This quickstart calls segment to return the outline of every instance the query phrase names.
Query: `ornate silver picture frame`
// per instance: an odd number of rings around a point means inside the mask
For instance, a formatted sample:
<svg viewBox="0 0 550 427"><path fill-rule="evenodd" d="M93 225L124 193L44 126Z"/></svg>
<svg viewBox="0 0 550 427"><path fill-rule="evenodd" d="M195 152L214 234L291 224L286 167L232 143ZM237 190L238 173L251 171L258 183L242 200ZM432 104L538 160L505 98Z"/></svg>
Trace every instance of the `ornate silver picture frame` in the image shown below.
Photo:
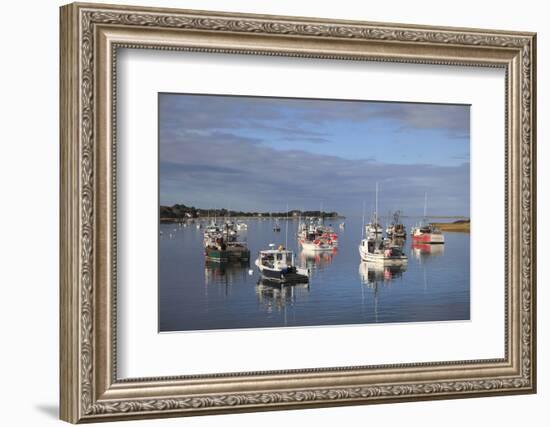
<svg viewBox="0 0 550 427"><path fill-rule="evenodd" d="M530 393L536 392L536 124L536 35L531 33L330 20L76 3L61 7L60 120L61 149L60 292L60 418L71 423L299 408ZM505 99L505 206L505 248L500 248L505 259L504 357L499 359L338 367L149 378L121 379L117 376L117 303L116 116L117 50L123 48L273 56L456 66L499 67L506 75L502 95Z"/></svg>

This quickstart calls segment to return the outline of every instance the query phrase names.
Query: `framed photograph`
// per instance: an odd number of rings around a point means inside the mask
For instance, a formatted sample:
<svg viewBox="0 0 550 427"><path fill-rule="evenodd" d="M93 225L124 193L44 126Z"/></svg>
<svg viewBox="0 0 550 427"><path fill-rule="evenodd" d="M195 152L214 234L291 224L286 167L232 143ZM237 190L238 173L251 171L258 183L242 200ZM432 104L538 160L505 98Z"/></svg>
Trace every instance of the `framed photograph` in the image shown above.
<svg viewBox="0 0 550 427"><path fill-rule="evenodd" d="M536 392L536 185L535 104L536 38L534 33L405 25L106 5L74 4L61 7L61 213L60 354L61 418L71 423L529 393Z"/></svg>

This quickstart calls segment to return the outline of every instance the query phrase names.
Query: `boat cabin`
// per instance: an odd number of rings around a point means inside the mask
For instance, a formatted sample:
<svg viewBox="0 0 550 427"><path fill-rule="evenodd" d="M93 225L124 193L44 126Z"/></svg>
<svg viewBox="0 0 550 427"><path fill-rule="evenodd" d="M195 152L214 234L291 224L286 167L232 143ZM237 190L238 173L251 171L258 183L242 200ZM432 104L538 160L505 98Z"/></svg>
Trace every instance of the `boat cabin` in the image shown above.
<svg viewBox="0 0 550 427"><path fill-rule="evenodd" d="M430 225L423 225L418 228L418 234L429 234L427 233L436 234L441 234L441 231L438 229Z"/></svg>
<svg viewBox="0 0 550 427"><path fill-rule="evenodd" d="M373 254L377 253L382 254L386 257L400 257L404 255L402 248L399 246L391 243L391 241L384 239L374 240L376 239L363 239L361 242L361 247L366 248L368 253Z"/></svg>
<svg viewBox="0 0 550 427"><path fill-rule="evenodd" d="M275 249L260 251L259 255L260 263L264 266L273 269L282 269L292 267L294 264L294 253L281 247L279 249Z"/></svg>

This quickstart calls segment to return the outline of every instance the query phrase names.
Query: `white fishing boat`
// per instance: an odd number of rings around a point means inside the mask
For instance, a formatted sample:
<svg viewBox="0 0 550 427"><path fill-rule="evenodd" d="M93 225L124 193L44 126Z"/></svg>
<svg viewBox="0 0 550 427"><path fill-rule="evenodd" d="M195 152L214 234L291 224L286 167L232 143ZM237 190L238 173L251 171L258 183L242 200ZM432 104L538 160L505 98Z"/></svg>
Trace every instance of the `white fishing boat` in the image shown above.
<svg viewBox="0 0 550 427"><path fill-rule="evenodd" d="M249 228L248 227L247 225L248 224L240 222L242 223L237 223L237 230L241 231L245 231Z"/></svg>
<svg viewBox="0 0 550 427"><path fill-rule="evenodd" d="M367 261L377 263L384 265L400 265L408 263L408 257L404 253L401 247L383 239L378 240L367 238L361 240L359 247L359 253L362 261Z"/></svg>
<svg viewBox="0 0 550 427"><path fill-rule="evenodd" d="M258 257L255 261L255 264L264 278L265 279L283 283L304 283L309 281L309 270L301 268L296 266L294 252L286 249L281 245L277 249L273 249L275 245L270 243L271 249L259 251Z"/></svg>

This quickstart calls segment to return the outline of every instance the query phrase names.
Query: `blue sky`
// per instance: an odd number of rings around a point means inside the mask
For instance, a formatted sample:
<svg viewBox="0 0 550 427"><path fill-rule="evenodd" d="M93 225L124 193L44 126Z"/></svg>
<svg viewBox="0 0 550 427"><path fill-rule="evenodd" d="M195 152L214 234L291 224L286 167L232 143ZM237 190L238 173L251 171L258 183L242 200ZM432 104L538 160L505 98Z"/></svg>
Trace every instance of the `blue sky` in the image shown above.
<svg viewBox="0 0 550 427"><path fill-rule="evenodd" d="M318 209L322 202L324 210L334 210L345 215L359 215L364 200L369 210L374 203L375 182L379 182L380 190L379 203L381 212L399 209L409 215L422 214L424 193L428 193L428 212L433 215L469 215L470 108L466 105L403 103L177 94L159 94L160 201L164 206L179 203L204 208L226 208L256 211L283 211L288 203L290 209Z"/></svg>

